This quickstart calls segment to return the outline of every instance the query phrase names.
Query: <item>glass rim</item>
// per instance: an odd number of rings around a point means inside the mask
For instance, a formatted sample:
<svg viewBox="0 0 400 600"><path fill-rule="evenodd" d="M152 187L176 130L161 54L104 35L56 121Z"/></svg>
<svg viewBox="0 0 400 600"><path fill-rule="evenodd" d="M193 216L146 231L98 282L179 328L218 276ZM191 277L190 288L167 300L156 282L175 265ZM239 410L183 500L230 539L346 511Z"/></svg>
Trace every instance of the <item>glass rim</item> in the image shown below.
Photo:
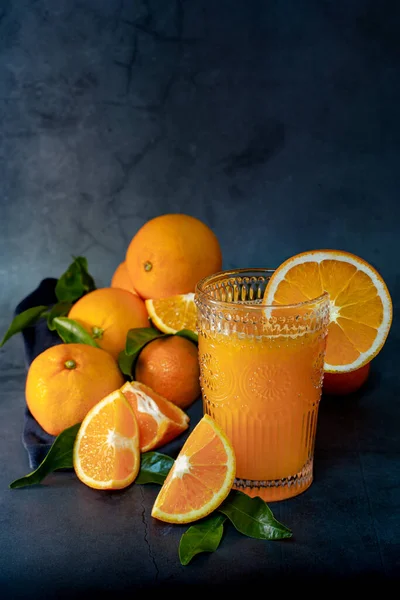
<svg viewBox="0 0 400 600"><path fill-rule="evenodd" d="M329 299L329 293L325 291L314 298L305 300L300 302L284 304L254 304L254 301L233 301L229 302L216 299L208 292L203 287L214 278L225 279L230 276L253 276L269 274L273 274L277 269L258 267L249 267L247 268L228 269L216 272L201 279L196 283L195 290L195 300L204 301L213 305L231 309L234 307L246 307L246 309L258 311L262 308L262 310L271 309L277 310L284 309L292 309L299 308L314 304L322 304L322 302Z"/></svg>

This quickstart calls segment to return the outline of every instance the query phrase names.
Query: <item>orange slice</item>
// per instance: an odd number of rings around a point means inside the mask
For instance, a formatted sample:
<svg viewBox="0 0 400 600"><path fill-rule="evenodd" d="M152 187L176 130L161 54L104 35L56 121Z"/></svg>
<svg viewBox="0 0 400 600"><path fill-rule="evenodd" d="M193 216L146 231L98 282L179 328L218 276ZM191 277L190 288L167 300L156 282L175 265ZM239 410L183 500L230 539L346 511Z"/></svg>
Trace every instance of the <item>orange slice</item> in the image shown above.
<svg viewBox="0 0 400 600"><path fill-rule="evenodd" d="M149 299L145 300L146 307L151 320L158 329L163 332L173 334L183 329L188 329L196 333L196 307L194 301L194 292L157 299Z"/></svg>
<svg viewBox="0 0 400 600"><path fill-rule="evenodd" d="M231 443L224 432L209 415L204 415L188 437L165 480L154 503L151 514L154 518L171 523L187 523L205 517L217 508L229 494L235 477L236 463L235 455Z"/></svg>
<svg viewBox="0 0 400 600"><path fill-rule="evenodd" d="M135 414L139 428L140 450L143 452L153 450L165 444L175 438L183 432L189 427L189 416L179 407L154 391L149 387L136 381L127 382L122 386L121 391L129 403Z"/></svg>
<svg viewBox="0 0 400 600"><path fill-rule="evenodd" d="M349 372L357 369L369 362L382 348L389 332L392 320L392 301L386 284L374 267L354 254L337 250L321 250L304 252L290 258L280 265L272 275L264 295L263 304L284 304L297 303L316 298L327 291L330 298L330 319L324 368L326 372Z"/></svg>
<svg viewBox="0 0 400 600"><path fill-rule="evenodd" d="M95 405L86 415L82 422L75 441L73 451L73 464L77 477L89 487L97 489L119 489L127 487L136 479L140 466L139 431L135 415L129 404L121 392L118 390L108 395Z"/></svg>

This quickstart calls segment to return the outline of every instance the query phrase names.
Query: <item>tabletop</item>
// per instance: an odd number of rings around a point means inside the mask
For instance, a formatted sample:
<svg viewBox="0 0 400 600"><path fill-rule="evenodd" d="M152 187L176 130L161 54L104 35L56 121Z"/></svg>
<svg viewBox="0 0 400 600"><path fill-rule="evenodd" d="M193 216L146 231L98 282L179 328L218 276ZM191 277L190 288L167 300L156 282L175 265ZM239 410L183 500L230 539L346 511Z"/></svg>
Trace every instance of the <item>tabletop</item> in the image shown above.
<svg viewBox="0 0 400 600"><path fill-rule="evenodd" d="M313 585L329 583L329 589L350 581L383 585L399 579L399 490L398 423L399 414L397 365L388 359L395 345L388 340L382 360L375 358L371 375L364 388L347 397L322 396L315 452L314 481L307 491L292 499L268 504L276 518L293 531L292 539L263 541L243 536L232 527L226 527L220 546L214 553L197 555L186 567L180 563L178 551L180 539L189 526L164 524L149 515L159 487L155 484L134 484L123 491L102 491L90 489L80 482L72 471L61 471L48 475L39 485L17 489L7 488L12 481L30 472L27 455L21 444L22 418L24 407L24 371L20 368L1 368L0 439L3 467L1 471L1 558L0 581L7 598L85 596L91 591L100 594L115 593L130 594L137 588L172 589L186 586L210 591L220 584L227 590L256 590L265 585L273 588L312 580ZM203 413L199 398L188 411L193 426ZM11 345L20 350L22 363L23 349L16 339Z"/></svg>
<svg viewBox="0 0 400 600"><path fill-rule="evenodd" d="M322 396L318 421L313 483L307 491L292 499L270 504L275 517L294 532L292 538L265 542L241 535L233 526L227 528L216 552L199 554L185 567L179 561L179 541L187 527L157 522L149 513L160 486L135 484L121 491L97 491L84 486L70 470L51 473L38 485L12 490L8 484L31 471L22 440L27 362L21 333L11 338L0 350L0 598L41 598L130 596L141 590L252 591L279 589L343 590L344 583L385 586L399 581L400 551L399 370L398 366L399 328L396 316L400 296L398 272L400 206L398 199L400 139L399 6L397 2L289 0L217 2L198 0L82 1L78 3L4 0L0 7L0 339L6 331L17 305L47 277L59 277L75 255L85 256L98 286L107 285L132 236L147 219L164 212L185 212L204 220L221 240L225 268L256 266L273 268L299 251L329 247L351 251L373 264L385 279L393 299L394 319L386 344L372 363L371 377L361 391L343 398ZM200 397L189 410L193 425L203 412Z"/></svg>

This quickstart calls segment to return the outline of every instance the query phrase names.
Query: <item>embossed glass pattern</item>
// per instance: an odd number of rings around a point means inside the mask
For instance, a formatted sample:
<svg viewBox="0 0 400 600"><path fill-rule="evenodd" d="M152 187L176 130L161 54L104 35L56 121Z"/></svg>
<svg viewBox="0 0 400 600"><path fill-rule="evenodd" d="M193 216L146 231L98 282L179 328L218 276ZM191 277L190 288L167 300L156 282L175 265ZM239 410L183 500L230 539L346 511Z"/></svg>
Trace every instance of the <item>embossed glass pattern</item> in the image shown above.
<svg viewBox="0 0 400 600"><path fill-rule="evenodd" d="M260 496L267 501L281 500L301 493L312 484L314 447L322 383L327 330L329 322L329 298L327 294L300 304L266 306L261 302L272 271L261 269L241 269L234 271L225 271L203 279L197 285L195 297L199 343L200 377L204 412L212 416L223 428L233 443L237 461L237 469L234 487L252 496Z"/></svg>

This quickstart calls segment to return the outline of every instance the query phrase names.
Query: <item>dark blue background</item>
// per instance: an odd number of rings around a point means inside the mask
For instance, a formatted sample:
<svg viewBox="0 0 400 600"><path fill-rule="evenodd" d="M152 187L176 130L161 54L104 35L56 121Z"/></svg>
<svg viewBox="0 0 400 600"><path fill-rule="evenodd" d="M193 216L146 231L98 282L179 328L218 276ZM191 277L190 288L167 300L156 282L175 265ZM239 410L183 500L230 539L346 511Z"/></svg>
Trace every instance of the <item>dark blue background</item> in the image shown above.
<svg viewBox="0 0 400 600"><path fill-rule="evenodd" d="M275 266L298 251L327 247L349 250L369 261L383 274L393 298L395 319L387 343L375 361L371 380L363 393L343 400L322 399L317 446L316 480L308 493L274 507L274 514L294 530L292 542L262 543L231 533L216 554L199 557L190 567L180 567L177 554L180 529L159 526L148 517L155 489L139 485L124 493L102 494L86 488L70 474L52 475L41 487L10 491L7 484L28 471L27 455L21 444L25 368L21 335L11 339L0 351L0 582L10 597L77 593L128 590L135 586L233 584L302 578L368 581L399 577L399 441L398 324L399 282L400 10L398 1L346 0L158 0L0 0L0 338L8 326L16 305L46 277L59 277L75 255L85 255L98 286L107 285L132 236L147 219L165 212L186 212L204 220L220 238L225 266Z"/></svg>

